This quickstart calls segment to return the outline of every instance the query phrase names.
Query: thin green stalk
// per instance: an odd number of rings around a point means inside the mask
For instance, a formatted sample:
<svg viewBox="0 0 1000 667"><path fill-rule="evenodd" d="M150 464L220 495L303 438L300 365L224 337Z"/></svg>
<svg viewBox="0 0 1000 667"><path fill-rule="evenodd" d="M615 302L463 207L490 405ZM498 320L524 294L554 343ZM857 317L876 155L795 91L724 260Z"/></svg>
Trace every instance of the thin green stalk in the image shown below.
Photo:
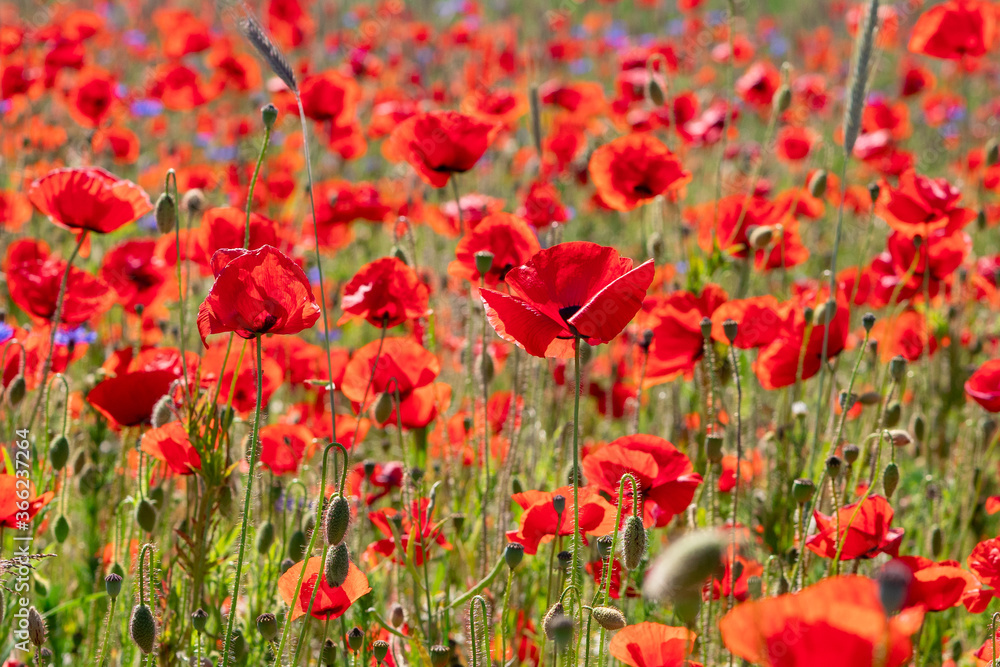
<svg viewBox="0 0 1000 667"><path fill-rule="evenodd" d="M580 408L581 374L580 364L581 356L581 336L576 336L574 342L574 406L573 429L573 467L572 472L573 494L573 534L571 568L572 566L571 583L578 585L580 550L581 550L580 537L579 488L579 414Z"/></svg>

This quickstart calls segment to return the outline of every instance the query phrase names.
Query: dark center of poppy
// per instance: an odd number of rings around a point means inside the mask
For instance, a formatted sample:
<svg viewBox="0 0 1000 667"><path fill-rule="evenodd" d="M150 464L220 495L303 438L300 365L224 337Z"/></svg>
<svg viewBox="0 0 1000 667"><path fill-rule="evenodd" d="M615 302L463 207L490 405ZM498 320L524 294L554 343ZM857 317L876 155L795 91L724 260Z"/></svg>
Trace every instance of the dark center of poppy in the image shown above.
<svg viewBox="0 0 1000 667"><path fill-rule="evenodd" d="M268 313L261 325L256 333L262 334L267 332L278 322L278 318L275 314Z"/></svg>
<svg viewBox="0 0 1000 667"><path fill-rule="evenodd" d="M635 193L644 197L652 197L654 193L650 187L644 183L641 183L636 185L633 189Z"/></svg>
<svg viewBox="0 0 1000 667"><path fill-rule="evenodd" d="M575 305L573 306L567 306L559 309L559 313L566 323L569 324L569 320L583 307L581 306Z"/></svg>

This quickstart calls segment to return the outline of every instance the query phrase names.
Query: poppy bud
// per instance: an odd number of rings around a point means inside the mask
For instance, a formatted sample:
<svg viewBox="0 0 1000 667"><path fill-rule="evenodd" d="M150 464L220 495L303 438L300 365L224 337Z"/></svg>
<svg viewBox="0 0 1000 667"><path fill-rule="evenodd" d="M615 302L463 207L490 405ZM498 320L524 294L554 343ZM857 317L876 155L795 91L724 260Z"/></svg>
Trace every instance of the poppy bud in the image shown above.
<svg viewBox="0 0 1000 667"><path fill-rule="evenodd" d="M288 571L291 567L295 565L295 561L290 558L285 558L279 565L279 571L281 575Z"/></svg>
<svg viewBox="0 0 1000 667"><path fill-rule="evenodd" d="M64 543L68 536L70 531L70 525L67 518L63 515L60 515L57 519L53 528L53 533L57 542L61 544Z"/></svg>
<svg viewBox="0 0 1000 667"><path fill-rule="evenodd" d="M857 445L849 444L843 448L843 456L848 465L852 465L859 457L860 451Z"/></svg>
<svg viewBox="0 0 1000 667"><path fill-rule="evenodd" d="M647 538L642 519L634 515L630 515L626 522L623 539L622 566L627 570L632 571L637 570L646 554Z"/></svg>
<svg viewBox="0 0 1000 667"><path fill-rule="evenodd" d="M675 599L689 592L700 592L702 584L720 566L724 545L724 538L718 532L706 530L690 533L673 542L655 561L646 578L643 588L644 595L656 600L668 598Z"/></svg>
<svg viewBox="0 0 1000 667"><path fill-rule="evenodd" d="M739 328L738 323L732 319L726 319L723 324L723 331L728 341L732 344L737 339Z"/></svg>
<svg viewBox="0 0 1000 667"><path fill-rule="evenodd" d="M604 560L608 558L611 552L613 536L609 535L605 535L600 537L596 540L599 559Z"/></svg>
<svg viewBox="0 0 1000 667"><path fill-rule="evenodd" d="M923 415L919 414L914 419L914 434L918 441L924 441L926 433L926 421Z"/></svg>
<svg viewBox="0 0 1000 667"><path fill-rule="evenodd" d="M465 515L460 513L453 515L452 520L454 526L457 533L461 534L464 527Z"/></svg>
<svg viewBox="0 0 1000 667"><path fill-rule="evenodd" d="M898 485L900 479L900 475L898 467L894 462L890 462L886 467L883 473L883 488L887 499L891 499Z"/></svg>
<svg viewBox="0 0 1000 667"><path fill-rule="evenodd" d="M192 625L197 632L202 633L205 631L206 626L209 615L205 610L199 607L191 614Z"/></svg>
<svg viewBox="0 0 1000 667"><path fill-rule="evenodd" d="M11 381L7 390L7 398L9 403L12 408L16 408L21 403L25 396L27 391L25 379L23 374L17 374Z"/></svg>
<svg viewBox="0 0 1000 667"><path fill-rule="evenodd" d="M891 428L897 425L901 416L901 404L897 401L893 401L886 409L884 417L886 426Z"/></svg>
<svg viewBox="0 0 1000 667"><path fill-rule="evenodd" d="M278 114L278 110L274 105L270 103L261 108L261 114L264 125L267 129L271 129L276 121Z"/></svg>
<svg viewBox="0 0 1000 667"><path fill-rule="evenodd" d="M894 429L888 432L892 443L895 447L900 447L908 445L912 443L913 439L907 431L899 429Z"/></svg>
<svg viewBox="0 0 1000 667"><path fill-rule="evenodd" d="M625 616L622 611L612 606L600 606L592 608L592 618L603 628L610 631L621 629L627 625L627 621Z"/></svg>
<svg viewBox="0 0 1000 667"><path fill-rule="evenodd" d="M87 455L85 451L81 450L80 449L74 459L72 469L74 475L80 475L87 463Z"/></svg>
<svg viewBox="0 0 1000 667"><path fill-rule="evenodd" d="M157 518L157 512L154 506L150 503L148 499L143 498L136 507L135 514L135 519L140 528L150 534L154 529Z"/></svg>
<svg viewBox="0 0 1000 667"><path fill-rule="evenodd" d="M543 618L542 625L543 630L546 636L550 640L554 640L554 632L553 623L555 619L564 615L564 607L561 602L557 602L551 606Z"/></svg>
<svg viewBox="0 0 1000 667"><path fill-rule="evenodd" d="M508 543L505 548L504 554L504 558L507 565L512 570L518 566L522 560L524 555L524 546L517 543Z"/></svg>
<svg viewBox="0 0 1000 667"><path fill-rule="evenodd" d="M333 588L337 588L345 582L349 572L350 564L349 553L346 543L342 542L329 550L327 556L324 566L324 577L328 585Z"/></svg>
<svg viewBox="0 0 1000 667"><path fill-rule="evenodd" d="M490 272L494 259L494 255L492 252L485 250L475 252L474 257L476 269L480 276L485 276Z"/></svg>
<svg viewBox="0 0 1000 667"><path fill-rule="evenodd" d="M410 265L409 259L404 249L398 245L393 247L390 254L404 264L408 266Z"/></svg>
<svg viewBox="0 0 1000 667"><path fill-rule="evenodd" d="M149 607L144 604L138 604L133 609L130 620L129 627L129 633L131 638L144 654L148 654L152 652L154 646L156 626L154 617Z"/></svg>
<svg viewBox="0 0 1000 667"><path fill-rule="evenodd" d="M713 434L706 436L705 440L706 454L708 461L714 464L721 462L723 455L723 440L721 436Z"/></svg>
<svg viewBox="0 0 1000 667"><path fill-rule="evenodd" d="M993 166L1000 162L1000 145L995 137L987 142L985 149L985 162L986 166Z"/></svg>
<svg viewBox="0 0 1000 667"><path fill-rule="evenodd" d="M355 625L347 634L347 642L350 649L355 652L359 650L363 644L364 634L362 630Z"/></svg>
<svg viewBox="0 0 1000 667"><path fill-rule="evenodd" d="M906 359L900 355L896 355L890 362L889 370L893 381L897 383L901 382L905 373L907 364Z"/></svg>
<svg viewBox="0 0 1000 667"><path fill-rule="evenodd" d="M560 494L553 495L552 502L553 508L558 515L562 515L565 510L566 502L566 497Z"/></svg>
<svg viewBox="0 0 1000 667"><path fill-rule="evenodd" d="M232 643L233 653L237 662L241 662L246 656L249 650L245 639L241 630L234 630L232 637Z"/></svg>
<svg viewBox="0 0 1000 667"><path fill-rule="evenodd" d="M774 96L774 110L778 113L782 113L790 107L792 97L790 88L786 85L781 85Z"/></svg>
<svg viewBox="0 0 1000 667"><path fill-rule="evenodd" d="M754 226L748 235L750 247L755 250L761 250L767 248L774 238L774 229L771 225Z"/></svg>
<svg viewBox="0 0 1000 667"><path fill-rule="evenodd" d="M435 645L430 647L429 651L432 667L443 667L448 664L451 655L451 651L447 646L441 645Z"/></svg>
<svg viewBox="0 0 1000 667"><path fill-rule="evenodd" d="M808 188L811 196L818 198L824 196L827 186L828 176L825 170L820 169L815 172L809 180L808 184Z"/></svg>
<svg viewBox="0 0 1000 667"><path fill-rule="evenodd" d="M878 391L869 391L863 393L857 397L857 402L863 405L875 405L881 402L882 396Z"/></svg>
<svg viewBox="0 0 1000 667"><path fill-rule="evenodd" d="M171 194L164 192L159 197L156 202L155 209L155 221L157 229L161 234L168 234L172 232L176 225L176 202Z"/></svg>
<svg viewBox="0 0 1000 667"><path fill-rule="evenodd" d="M374 641L372 646L373 654L377 663L382 663L385 659L387 655L389 647L388 641L380 640Z"/></svg>
<svg viewBox="0 0 1000 667"><path fill-rule="evenodd" d="M404 620L404 612L403 607L399 604L395 604L392 609L389 616L390 622L394 628L399 628L402 624Z"/></svg>
<svg viewBox="0 0 1000 667"><path fill-rule="evenodd" d="M328 667L335 665L336 659L336 647L332 640L328 639L324 642L321 654L321 661Z"/></svg>
<svg viewBox="0 0 1000 667"><path fill-rule="evenodd" d="M901 609L906 600L910 583L912 579L912 573L909 567L897 560L891 560L884 565L876 577L878 585L880 601L887 615L893 614Z"/></svg>
<svg viewBox="0 0 1000 667"><path fill-rule="evenodd" d="M45 643L46 635L46 628L44 620L41 615L34 606L31 606L28 611L27 621L28 627L27 626L29 640L36 646L40 646Z"/></svg>
<svg viewBox="0 0 1000 667"><path fill-rule="evenodd" d="M697 620L701 605L701 595L700 591L696 592L687 590L679 594L674 601L674 610L678 618L686 625L691 625Z"/></svg>
<svg viewBox="0 0 1000 667"><path fill-rule="evenodd" d="M812 307L806 306L803 311L803 316L806 324L810 325L814 323L814 317L815 313Z"/></svg>
<svg viewBox="0 0 1000 667"><path fill-rule="evenodd" d="M48 455L49 461L55 471L61 471L68 461L69 453L69 442L65 435L59 435L51 442Z"/></svg>
<svg viewBox="0 0 1000 667"><path fill-rule="evenodd" d="M205 205L205 197L203 191L197 187L186 192L182 198L181 203L181 209L191 214L198 213L204 209Z"/></svg>
<svg viewBox="0 0 1000 667"><path fill-rule="evenodd" d="M494 364L491 356L487 353L485 356L481 355L479 356L477 366L480 372L482 381L487 385L491 382L494 376Z"/></svg>
<svg viewBox="0 0 1000 667"><path fill-rule="evenodd" d="M836 455L832 455L827 458L825 464L827 473L831 478L835 479L839 476L842 464L842 460Z"/></svg>
<svg viewBox="0 0 1000 667"><path fill-rule="evenodd" d="M277 635L278 631L278 625L276 616L271 613L264 613L257 617L256 622L256 626L258 631L265 640L269 642L273 640Z"/></svg>
<svg viewBox="0 0 1000 667"><path fill-rule="evenodd" d="M666 102L664 91L658 82L655 77L650 76L648 84L648 92L650 101L657 107L662 107Z"/></svg>
<svg viewBox="0 0 1000 667"><path fill-rule="evenodd" d="M837 303L832 299L827 301L814 310L813 324L819 326L824 326L832 322L837 313L838 309Z"/></svg>
<svg viewBox="0 0 1000 667"><path fill-rule="evenodd" d="M803 505L811 501L815 492L815 485L812 480L801 478L795 480L792 485L792 495L796 503Z"/></svg>
<svg viewBox="0 0 1000 667"><path fill-rule="evenodd" d="M873 313L869 312L863 316L862 323L866 331L866 332L870 332L876 321L876 317Z"/></svg>
<svg viewBox="0 0 1000 667"><path fill-rule="evenodd" d="M106 592L112 600L116 599L120 593L122 588L123 578L119 575L115 573L110 573L105 578L105 584Z"/></svg>
<svg viewBox="0 0 1000 667"><path fill-rule="evenodd" d="M762 580L760 576L755 575L749 577L747 581L748 592L751 599L760 599L762 595Z"/></svg>
<svg viewBox="0 0 1000 667"><path fill-rule="evenodd" d="M256 548L259 554L265 554L270 550L275 538L275 529L273 524L269 521L265 521L258 529L256 540Z"/></svg>
<svg viewBox="0 0 1000 667"><path fill-rule="evenodd" d="M393 398L391 394L387 392L383 392L379 397L375 405L374 414L375 419L379 424L383 424L387 422L392 414L393 406Z"/></svg>
<svg viewBox="0 0 1000 667"><path fill-rule="evenodd" d="M518 494L523 492L523 484L518 476L514 476L511 481L511 490L513 494Z"/></svg>
<svg viewBox="0 0 1000 667"><path fill-rule="evenodd" d="M307 546L307 540L304 531L299 529L294 531L288 539L287 549L289 558L295 561L302 560Z"/></svg>
<svg viewBox="0 0 1000 667"><path fill-rule="evenodd" d="M936 526L932 529L931 538L931 552L934 559L936 559L941 555L943 548L943 532L940 526Z"/></svg>
<svg viewBox="0 0 1000 667"><path fill-rule="evenodd" d="M879 197L880 193L880 185L876 182L872 182L874 183L869 184L868 189L870 197L873 203L877 201Z"/></svg>
<svg viewBox="0 0 1000 667"><path fill-rule="evenodd" d="M151 423L154 428L159 428L174 420L174 411L173 398L168 394L164 394L154 405L151 417Z"/></svg>
<svg viewBox="0 0 1000 667"><path fill-rule="evenodd" d="M563 651L570 645L573 639L575 627L573 617L563 614L552 620L551 627L554 642L558 651Z"/></svg>
<svg viewBox="0 0 1000 667"><path fill-rule="evenodd" d="M346 533L350 519L350 505L346 498L338 494L331 501L326 513L324 525L324 535L328 546L332 546L342 542Z"/></svg>

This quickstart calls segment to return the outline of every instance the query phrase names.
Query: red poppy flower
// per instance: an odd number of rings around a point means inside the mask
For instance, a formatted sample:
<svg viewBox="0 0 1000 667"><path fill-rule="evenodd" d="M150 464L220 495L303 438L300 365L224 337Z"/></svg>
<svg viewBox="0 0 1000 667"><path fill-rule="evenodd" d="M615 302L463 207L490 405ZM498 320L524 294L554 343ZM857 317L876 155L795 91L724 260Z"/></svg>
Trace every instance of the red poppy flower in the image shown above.
<svg viewBox="0 0 1000 667"><path fill-rule="evenodd" d="M405 562L413 543L413 564L420 568L430 556L430 547L435 544L446 550L451 550L452 546L447 540L441 529L440 523L436 522L431 515L432 509L429 498L421 498L412 502L409 511L401 513L393 507L369 513L369 518L378 531L383 535L383 539L377 540L369 546L370 553L392 558L397 563ZM397 516L401 519L401 531L399 541L403 554L397 553L397 541L389 520Z"/></svg>
<svg viewBox="0 0 1000 667"><path fill-rule="evenodd" d="M54 498L54 492L50 491L38 496L32 482L28 482L27 510L20 509L18 505L26 500L19 497L18 491L23 491L23 482L19 483L20 477L13 474L8 474L5 467L0 467L0 528L17 529L23 517L17 517L20 512L27 512L29 522Z"/></svg>
<svg viewBox="0 0 1000 667"><path fill-rule="evenodd" d="M91 406L108 419L116 427L131 426L150 423L153 409L157 401L170 391L179 374L172 370L141 371L128 372L103 380L92 389L86 397Z"/></svg>
<svg viewBox="0 0 1000 667"><path fill-rule="evenodd" d="M205 300L199 308L198 327L203 343L207 346L206 337L212 333L233 332L247 340L266 333L293 334L312 327L319 317L321 311L313 296L312 289L304 272L296 263L272 246L266 245L256 250L226 249L217 251L211 259L216 280Z"/></svg>
<svg viewBox="0 0 1000 667"><path fill-rule="evenodd" d="M311 617L322 620L332 620L340 617L350 608L352 604L372 590L364 573L360 571L354 563L350 563L347 577L343 584L335 588L329 586L323 576L324 564L319 556L310 558L307 563L299 562L288 569L278 580L278 591L286 605L291 607L291 621L303 616L309 608L315 590L316 598L311 608ZM298 600L293 602L295 589L304 564L306 569Z"/></svg>
<svg viewBox="0 0 1000 667"><path fill-rule="evenodd" d="M907 596L903 608L920 606L928 611L941 611L961 604L968 594L977 592L981 587L979 580L970 573L961 568L956 561L945 561L938 563L920 556L906 556L895 559L895 562L905 565L911 572L912 577L907 588Z"/></svg>
<svg viewBox="0 0 1000 667"><path fill-rule="evenodd" d="M904 532L902 528L890 528L894 511L884 496L872 495L860 503L860 510L854 515L859 503L848 504L839 510L837 517L827 516L814 509L817 533L807 539L806 546L817 555L827 558L835 558L839 548L841 560L868 559L882 552L896 557Z"/></svg>
<svg viewBox="0 0 1000 667"><path fill-rule="evenodd" d="M949 232L961 229L976 217L975 211L956 206L962 191L943 178L933 179L918 174L910 168L899 176L899 186L894 188L887 184L883 183L877 211L893 229L909 237L920 236L927 238L931 233L944 228Z"/></svg>
<svg viewBox="0 0 1000 667"><path fill-rule="evenodd" d="M522 93L501 88L491 88L471 93L463 99L461 106L462 111L472 116L486 121L499 123L504 126L511 126L528 111L529 105L526 96Z"/></svg>
<svg viewBox="0 0 1000 667"><path fill-rule="evenodd" d="M448 274L477 284L481 277L476 267L475 255L482 250L494 254L490 270L482 279L487 286L493 287L505 279L507 274L512 268L523 265L540 250L539 242L534 232L523 219L508 213L499 212L488 215L458 242L456 249L456 260L449 264Z"/></svg>
<svg viewBox="0 0 1000 667"><path fill-rule="evenodd" d="M214 98L218 92L217 87L203 83L197 71L186 65L175 62L161 64L153 73L148 89L150 96L161 101L166 108L173 111L187 111L205 104Z"/></svg>
<svg viewBox="0 0 1000 667"><path fill-rule="evenodd" d="M202 264L206 274L211 269L210 260L217 251L226 248L239 248L243 246L246 233L246 211L233 207L215 207L204 212L199 230L198 243L203 254L201 258L195 258ZM280 242L276 226L272 220L256 213L250 213L250 238L248 249L254 250L265 245L279 246Z"/></svg>
<svg viewBox="0 0 1000 667"><path fill-rule="evenodd" d="M655 435L637 434L619 438L604 446L592 451L582 460L582 470L587 480L616 500L620 479L624 473L632 473L638 480L641 501L648 502L645 510L656 526L666 526L674 517L687 509L702 478L695 470L689 458L668 441ZM627 492L631 498L631 487L626 485Z"/></svg>
<svg viewBox="0 0 1000 667"><path fill-rule="evenodd" d="M766 60L756 62L735 82L736 93L749 104L759 107L766 107L771 104L773 96L777 90L780 83L780 74L773 64Z"/></svg>
<svg viewBox="0 0 1000 667"><path fill-rule="evenodd" d="M192 444L184 425L179 421L172 421L158 428L150 429L143 434L140 447L143 452L164 463L169 470L178 475L189 475L201 469L201 460L199 454Z"/></svg>
<svg viewBox="0 0 1000 667"><path fill-rule="evenodd" d="M524 545L526 554L536 554L541 543L547 542L557 535L566 536L574 533L573 488L566 486L551 492L533 490L514 494L510 498L523 509L519 529L506 531L508 540ZM578 489L581 537L586 545L586 535L602 536L614 530L616 508L601 496L596 487L585 486ZM565 507L560 517L553 505L553 497L560 494L565 500Z"/></svg>
<svg viewBox="0 0 1000 667"><path fill-rule="evenodd" d="M38 321L51 321L55 316L60 287L67 263L49 255L48 248L44 243L25 239L11 243L8 249L5 271L11 301ZM82 270L71 267L63 300L60 321L63 326L76 326L111 308L113 296L106 283Z"/></svg>
<svg viewBox="0 0 1000 667"><path fill-rule="evenodd" d="M722 198L716 202L706 202L685 210L685 218L697 226L699 246L707 253L711 253L716 246L733 256L742 259L750 254L749 231L755 227L776 227L785 218L785 210L769 200L755 194L750 196L740 195L732 195Z"/></svg>
<svg viewBox="0 0 1000 667"><path fill-rule="evenodd" d="M300 96L306 117L319 122L348 122L354 118L355 108L361 97L361 87L353 80L333 70L305 77L300 86Z"/></svg>
<svg viewBox="0 0 1000 667"><path fill-rule="evenodd" d="M70 230L109 233L151 212L153 207L149 198L141 188L130 181L120 179L97 167L54 170L32 183L28 195L32 203L55 224Z"/></svg>
<svg viewBox="0 0 1000 667"><path fill-rule="evenodd" d="M734 547L730 544L726 549L726 554L722 559L722 577L715 576L711 578L710 582L706 582L702 591L703 600L715 600L728 599L731 593L736 601L743 602L749 597L749 581L751 577L764 577L764 568L761 563L745 556L739 552L739 546ZM734 564L735 562L736 578L735 587L731 587L734 574Z"/></svg>
<svg viewBox="0 0 1000 667"><path fill-rule="evenodd" d="M1000 588L1000 538L989 538L978 543L967 558L967 563L971 571L985 584L994 588Z"/></svg>
<svg viewBox="0 0 1000 667"><path fill-rule="evenodd" d="M633 269L632 259L620 257L615 249L587 242L571 242L557 245L539 252L527 264L508 271L505 280L516 296L485 289L480 292L489 321L501 338L516 343L535 356L569 357L573 352L573 341L579 335L592 344L607 343L621 332L638 311L655 272L652 259Z"/></svg>
<svg viewBox="0 0 1000 667"><path fill-rule="evenodd" d="M920 16L915 25L908 46L909 51L943 59L958 60L967 57L978 57L984 55L992 46L996 33L996 13L992 3L975 0L949 0L929 9Z"/></svg>
<svg viewBox="0 0 1000 667"><path fill-rule="evenodd" d="M12 232L19 231L23 224L31 219L32 211L30 200L22 193L15 191L8 191L0 190L0 228Z"/></svg>
<svg viewBox="0 0 1000 667"><path fill-rule="evenodd" d="M536 228L543 228L554 224L566 222L569 218L569 214L560 197L558 190L550 182L537 180L532 182L524 196L523 203L517 213Z"/></svg>
<svg viewBox="0 0 1000 667"><path fill-rule="evenodd" d="M233 407L240 413L247 414L256 407L257 367L252 355L245 355L251 358L237 367L234 353L226 360L226 343L222 341L210 347L205 353L201 364L200 385L210 395L218 394L218 405L227 405L231 401ZM262 397L264 406L268 403L272 395L283 382L284 376L282 369L273 359L264 356L262 367ZM224 371L222 366L224 359L227 363Z"/></svg>
<svg viewBox="0 0 1000 667"><path fill-rule="evenodd" d="M173 59L180 58L188 54L201 52L209 48L212 42L212 37L206 24L200 20L191 11L180 9L159 8L153 14L153 20L161 36L164 54L169 58Z"/></svg>
<svg viewBox="0 0 1000 667"><path fill-rule="evenodd" d="M1000 359L996 359L985 362L969 377L964 386L966 394L989 412L1000 412Z"/></svg>
<svg viewBox="0 0 1000 667"><path fill-rule="evenodd" d="M138 137L133 131L124 127L115 126L100 130L94 133L91 144L96 153L109 153L116 164L134 164L138 159L140 151L140 145Z"/></svg>
<svg viewBox="0 0 1000 667"><path fill-rule="evenodd" d="M701 332L701 320L706 317L712 317L717 308L728 299L726 293L716 285L709 283L698 296L679 289L666 295L656 294L647 298L644 302L638 318L638 329L654 332L647 358L638 361L646 366L644 386L649 387L673 380L680 375L691 376L696 364L704 356L704 338ZM646 354L637 349L636 355Z"/></svg>
<svg viewBox="0 0 1000 667"><path fill-rule="evenodd" d="M818 138L817 134L811 129L804 127L785 126L778 133L776 139L776 153L782 159L789 162L799 162L807 158Z"/></svg>
<svg viewBox="0 0 1000 667"><path fill-rule="evenodd" d="M112 105L116 98L116 89L117 83L111 75L104 71L96 69L82 72L75 88L71 94L70 115L84 127L93 128L100 126L110 112Z"/></svg>
<svg viewBox="0 0 1000 667"><path fill-rule="evenodd" d="M910 637L918 631L923 621L922 609L911 609L888 619L881 605L877 582L858 576L842 576L826 579L797 593L743 603L727 613L720 621L721 638L731 652L749 662L777 667L875 667L900 667L908 662L912 653Z"/></svg>
<svg viewBox="0 0 1000 667"><path fill-rule="evenodd" d="M939 293L942 283L946 282L961 265L972 248L971 238L965 232L958 230L950 232L946 229L939 229L928 236L919 248L913 239L900 232L891 233L887 241L887 249L873 260L869 269L875 282L868 302L875 307L885 306L895 293L897 303L903 303L925 293L925 283L931 299Z"/></svg>
<svg viewBox="0 0 1000 667"><path fill-rule="evenodd" d="M120 243L105 255L100 274L101 278L113 289L118 298L118 302L129 312L135 313L137 306L148 307L158 295L167 277L166 263L156 255L156 241L152 239L135 239Z"/></svg>
<svg viewBox="0 0 1000 667"><path fill-rule="evenodd" d="M712 339L724 344L730 343L724 332L724 322L730 319L738 323L738 333L733 345L741 349L750 349L764 347L774 340L779 334L783 321L780 305L776 298L770 295L743 299L731 300L721 304L712 314Z"/></svg>
<svg viewBox="0 0 1000 667"><path fill-rule="evenodd" d="M451 174L465 172L473 168L490 145L502 126L492 122L485 121L454 111L423 112L409 118L395 128L388 141L388 148L397 159L404 159L415 169L422 180L432 186L440 188L446 186Z"/></svg>
<svg viewBox="0 0 1000 667"><path fill-rule="evenodd" d="M423 317L428 314L428 289L413 269L397 257L385 257L363 266L344 287L340 301L344 314L337 323L341 325L355 318L362 319L379 328L392 328L405 322Z"/></svg>
<svg viewBox="0 0 1000 667"><path fill-rule="evenodd" d="M691 180L691 174L683 169L679 160L664 144L651 135L643 133L627 135L602 146L592 154L589 164L589 172L601 199L608 207L621 211L628 211L649 200L666 193L674 191Z"/></svg>
<svg viewBox="0 0 1000 667"><path fill-rule="evenodd" d="M910 361L915 361L925 354L933 355L938 345L937 339L927 327L927 318L916 310L908 309L896 316L877 320L871 332L871 340L877 342L879 355L885 364L898 355Z"/></svg>
<svg viewBox="0 0 1000 667"><path fill-rule="evenodd" d="M621 662L632 667L700 667L700 663L688 661L695 651L696 634L685 628L670 626L654 622L646 621L640 623L628 625L615 633L608 645L608 652Z"/></svg>
<svg viewBox="0 0 1000 667"><path fill-rule="evenodd" d="M404 428L422 428L431 422L437 414L439 404L446 404L450 397L450 386L434 382L440 371L440 363L434 354L425 349L414 338L394 337L385 338L379 354L379 341L373 341L355 352L345 371L342 389L345 396L357 405L360 411L367 410L378 398L380 394L388 392L393 398L393 410L385 423L397 424L395 397L397 389L399 394L400 422ZM368 405L361 405L367 390Z"/></svg>
<svg viewBox="0 0 1000 667"><path fill-rule="evenodd" d="M260 462L275 475L291 474L297 473L300 465L304 459L308 458L308 453L315 449L312 432L306 426L289 424L271 424L260 429L259 437L260 443Z"/></svg>

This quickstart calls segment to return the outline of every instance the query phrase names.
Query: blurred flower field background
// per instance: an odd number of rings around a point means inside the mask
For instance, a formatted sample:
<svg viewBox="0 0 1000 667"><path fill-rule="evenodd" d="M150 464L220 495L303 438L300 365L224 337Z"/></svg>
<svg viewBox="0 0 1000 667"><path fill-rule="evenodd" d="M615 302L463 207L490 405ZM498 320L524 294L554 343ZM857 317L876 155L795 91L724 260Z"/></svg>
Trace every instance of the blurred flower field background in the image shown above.
<svg viewBox="0 0 1000 667"><path fill-rule="evenodd" d="M0 660L15 665L486 667L723 666L821 667L994 666L1000 577L1000 250L1000 4L984 0L751 3L744 0L645 0L476 3L472 0L79 2L0 3Z"/></svg>

